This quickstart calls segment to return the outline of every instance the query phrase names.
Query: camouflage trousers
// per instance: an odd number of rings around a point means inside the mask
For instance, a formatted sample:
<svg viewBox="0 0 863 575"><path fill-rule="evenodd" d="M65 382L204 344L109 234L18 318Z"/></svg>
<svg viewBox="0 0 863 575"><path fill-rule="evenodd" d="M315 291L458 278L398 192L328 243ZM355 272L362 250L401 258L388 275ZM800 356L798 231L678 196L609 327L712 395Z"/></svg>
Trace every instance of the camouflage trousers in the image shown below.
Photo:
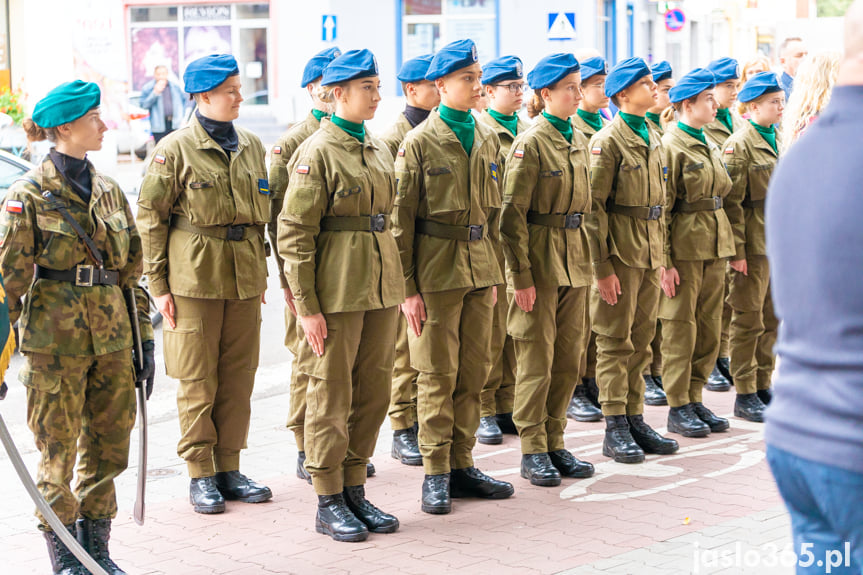
<svg viewBox="0 0 863 575"><path fill-rule="evenodd" d="M117 508L114 479L127 468L130 437L137 413L131 349L98 356L58 356L26 352L26 363L19 373L19 379L27 388L28 422L41 456L37 477L37 487L64 525L72 524L79 515L92 519L114 518ZM74 490L70 489L76 458L78 478ZM49 529L46 520L37 512L42 529Z"/></svg>

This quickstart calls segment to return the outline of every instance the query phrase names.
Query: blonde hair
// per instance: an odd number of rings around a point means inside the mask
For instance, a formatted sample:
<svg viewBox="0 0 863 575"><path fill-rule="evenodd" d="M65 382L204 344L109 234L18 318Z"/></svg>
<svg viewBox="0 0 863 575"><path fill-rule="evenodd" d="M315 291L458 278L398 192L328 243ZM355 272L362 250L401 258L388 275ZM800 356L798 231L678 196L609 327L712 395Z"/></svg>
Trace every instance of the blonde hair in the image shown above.
<svg viewBox="0 0 863 575"><path fill-rule="evenodd" d="M828 103L838 75L840 56L835 52L823 52L805 57L799 68L794 83L794 89L783 115L781 124L786 150L808 126L811 121L825 108Z"/></svg>
<svg viewBox="0 0 863 575"><path fill-rule="evenodd" d="M741 88L751 77L749 69L759 64L763 69L762 71L770 71L771 68L769 59L760 54L748 60L747 60L741 68L741 75L739 84ZM746 113L748 107L743 103L738 103L738 112L742 115Z"/></svg>

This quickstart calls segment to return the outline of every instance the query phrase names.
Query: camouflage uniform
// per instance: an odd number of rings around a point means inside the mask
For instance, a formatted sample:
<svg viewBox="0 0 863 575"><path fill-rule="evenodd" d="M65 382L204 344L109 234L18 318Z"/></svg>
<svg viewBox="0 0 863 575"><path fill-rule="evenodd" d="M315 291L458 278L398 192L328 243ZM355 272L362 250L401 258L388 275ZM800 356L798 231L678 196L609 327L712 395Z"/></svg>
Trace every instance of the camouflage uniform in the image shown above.
<svg viewBox="0 0 863 575"><path fill-rule="evenodd" d="M135 421L135 376L132 360L132 331L121 288L136 287L141 274L142 246L130 207L119 185L90 167L92 184L89 206L70 187L49 158L26 175L58 198L103 253L105 269L119 271L119 285L78 286L74 283L33 277L35 266L62 271L94 263L71 225L53 208L33 183L17 182L9 189L0 218L0 259L12 322L19 321L20 349L27 360L18 377L27 388L28 423L41 454L37 477L39 490L65 525L72 524L79 515L93 520L115 517L117 509L114 480L127 466L130 433ZM153 340L148 301L142 289L135 290L143 340ZM69 486L79 451L78 481L73 491ZM44 530L48 523L39 515Z"/></svg>

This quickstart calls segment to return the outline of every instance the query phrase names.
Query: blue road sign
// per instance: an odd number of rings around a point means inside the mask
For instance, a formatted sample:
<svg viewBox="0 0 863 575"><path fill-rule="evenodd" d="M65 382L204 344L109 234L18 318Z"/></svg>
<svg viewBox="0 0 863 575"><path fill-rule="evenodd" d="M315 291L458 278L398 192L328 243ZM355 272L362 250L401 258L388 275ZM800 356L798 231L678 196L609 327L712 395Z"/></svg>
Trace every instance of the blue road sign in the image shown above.
<svg viewBox="0 0 863 575"><path fill-rule="evenodd" d="M550 40L574 40L576 36L575 21L575 12L560 12L558 13L548 13L548 19L547 38Z"/></svg>
<svg viewBox="0 0 863 575"><path fill-rule="evenodd" d="M322 17L322 40L326 42L334 42L337 37L337 15L325 14Z"/></svg>
<svg viewBox="0 0 863 575"><path fill-rule="evenodd" d="M678 8L668 10L665 14L665 25L667 30L673 32L680 31L684 26L686 19L683 11Z"/></svg>

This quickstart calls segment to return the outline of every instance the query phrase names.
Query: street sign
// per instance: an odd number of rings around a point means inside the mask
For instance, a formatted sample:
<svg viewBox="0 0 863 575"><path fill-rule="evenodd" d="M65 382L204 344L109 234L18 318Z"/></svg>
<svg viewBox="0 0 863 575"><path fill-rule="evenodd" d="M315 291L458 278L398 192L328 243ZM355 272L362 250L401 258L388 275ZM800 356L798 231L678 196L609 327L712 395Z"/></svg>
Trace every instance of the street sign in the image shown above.
<svg viewBox="0 0 863 575"><path fill-rule="evenodd" d="M573 40L576 38L575 19L575 12L561 12L559 13L548 13L548 20L547 38L550 40Z"/></svg>
<svg viewBox="0 0 863 575"><path fill-rule="evenodd" d="M682 29L686 20L684 12L678 8L668 10L665 14L665 25L667 30L671 32L676 32Z"/></svg>
<svg viewBox="0 0 863 575"><path fill-rule="evenodd" d="M325 14L322 17L322 40L325 42L334 42L337 37L337 15Z"/></svg>

